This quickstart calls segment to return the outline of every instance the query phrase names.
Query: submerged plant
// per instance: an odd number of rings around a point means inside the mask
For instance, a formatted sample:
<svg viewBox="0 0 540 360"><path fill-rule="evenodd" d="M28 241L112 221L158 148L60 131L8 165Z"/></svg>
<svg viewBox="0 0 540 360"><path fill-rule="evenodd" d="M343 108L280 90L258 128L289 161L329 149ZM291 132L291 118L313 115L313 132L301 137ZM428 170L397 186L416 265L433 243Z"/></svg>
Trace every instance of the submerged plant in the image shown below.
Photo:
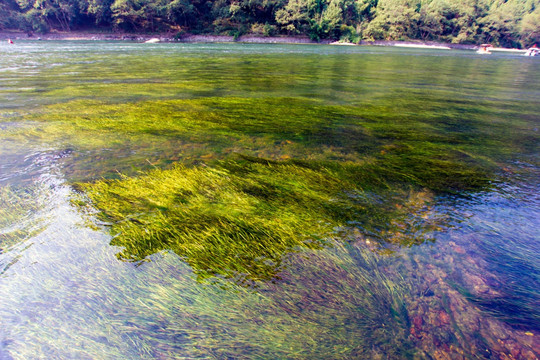
<svg viewBox="0 0 540 360"><path fill-rule="evenodd" d="M32 120L22 129L9 127L2 138L31 138L33 142L53 143L71 150L62 169L84 194L76 203L81 206L93 206L114 237L112 244L124 247L119 258L140 261L161 249L170 249L185 258L201 277L214 275L243 278L251 281L268 280L278 273L282 256L296 247L319 247L339 229L356 229L363 237L381 246L411 246L433 239L431 233L447 225L429 205L438 194L463 194L489 189L497 181L498 161L509 154L527 150L529 145L519 142L531 127L525 118L512 124L512 132L498 124L492 100L451 102L443 91L429 94L392 93L382 100L338 102L308 99L304 96L200 96L188 99L154 99L119 103L101 100L85 85L81 87L90 98L63 102L41 108L26 117ZM516 103L504 103L505 115L512 116ZM164 83L147 83L145 89L163 89ZM130 88L137 89L142 85L135 82ZM174 92L174 83L166 85Z"/></svg>
<svg viewBox="0 0 540 360"><path fill-rule="evenodd" d="M2 136L8 138L23 137L38 141L61 143L76 150L69 168L73 177L83 180L96 176L96 167L102 170L101 175L109 176L116 171L131 173L135 170L148 168L149 163L164 169L174 162L189 164L195 161L208 161L226 158L234 153L277 160L290 159L312 166L341 167L344 162L348 172L361 187L382 184L410 184L440 192L455 192L484 188L492 182L497 157L483 155L488 151L498 155L519 145L510 136L485 139L485 132L473 129L491 127L480 120L467 120L471 130L467 136L447 132L446 123L423 117L413 118L401 117L397 111L369 106L341 106L325 104L319 101L289 98L203 98L191 100L150 101L138 103L110 104L94 101L76 101L49 106L31 117L35 122L33 128L11 129ZM496 136L506 134L502 128ZM359 172L350 171L355 165Z"/></svg>
<svg viewBox="0 0 540 360"><path fill-rule="evenodd" d="M282 256L296 247L319 248L341 226L357 227L370 236L374 244L410 245L427 240L422 234L437 228L429 225L428 220L419 218L426 207L426 193L407 196L404 192L385 197L354 188L352 183L335 170L322 167L310 168L291 161L274 161L245 157L217 163L213 166L188 167L178 165L168 170L153 170L141 176L91 183L78 183L77 188L83 191L90 204L98 210L98 218L109 226L114 237L111 244L124 247L118 256L125 260L139 261L163 249L172 250L185 259L201 277L217 275L255 281L273 279L279 270ZM88 202L82 197L75 202L84 207ZM379 196L379 203L373 203L373 196ZM421 222L412 221L416 215Z"/></svg>
<svg viewBox="0 0 540 360"><path fill-rule="evenodd" d="M476 59L467 56L403 51L363 48L260 47L248 45L165 45L155 48L103 43L81 46L78 51L51 51L58 45L40 47L38 66L3 72L6 83L0 93L5 100L0 118L0 181L33 183L54 173L80 191L71 199L88 221L85 225L64 200L70 189L53 185L44 190L60 201L57 208L26 212L8 207L12 221L1 230L51 214L53 221L39 236L22 243L27 235L10 232L16 245L0 255L1 287L0 356L19 358L235 358L333 358L464 358L527 356L535 335L515 332L491 321L503 304L514 320L520 316L515 310L534 312L534 297L518 308L499 302L488 317L470 302L504 293L490 279L507 282L512 303L523 303L523 290L534 292L534 267L522 267L516 258L530 264L532 239L523 239L512 200L507 227L491 215L478 218L485 230L468 221L452 236L451 223L469 217L470 206L463 207L464 198L477 199L516 173L509 158L537 159L537 85L530 75L533 63L510 58ZM488 253L513 268L512 279L486 277ZM495 239L521 251L511 259L492 251ZM494 231L489 218L515 236L484 236ZM55 156L31 155L35 148L51 149ZM470 247L485 239L485 252ZM15 203L31 203L35 192ZM534 193L509 192L512 199ZM13 60L19 68L21 60L18 49ZM485 216L485 206L471 211ZM525 316L522 322L533 321L538 317ZM431 246L415 246L435 239ZM482 309L493 304L476 302ZM517 286L516 279L531 286ZM520 276L524 268L531 276Z"/></svg>
<svg viewBox="0 0 540 360"><path fill-rule="evenodd" d="M7 249L28 238L34 236L43 229L43 220L36 218L36 214L44 207L44 200L43 189L36 185L29 187L20 187L7 185L5 186L0 186L0 254L4 253Z"/></svg>

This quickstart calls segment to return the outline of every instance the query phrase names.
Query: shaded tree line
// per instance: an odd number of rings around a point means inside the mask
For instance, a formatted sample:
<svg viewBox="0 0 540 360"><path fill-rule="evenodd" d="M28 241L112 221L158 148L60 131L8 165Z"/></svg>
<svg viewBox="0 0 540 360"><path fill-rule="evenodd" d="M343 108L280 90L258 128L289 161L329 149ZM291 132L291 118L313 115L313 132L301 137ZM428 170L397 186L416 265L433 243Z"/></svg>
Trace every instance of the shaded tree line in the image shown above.
<svg viewBox="0 0 540 360"><path fill-rule="evenodd" d="M14 29L42 33L54 30L68 31L102 29L132 32L161 32L226 34L236 36L248 33L269 36L281 34L294 35L306 35L315 40L330 38L354 42L361 40L398 40L415 39L463 43L489 43L505 46L529 46L540 41L540 0L0 0L0 29Z"/></svg>

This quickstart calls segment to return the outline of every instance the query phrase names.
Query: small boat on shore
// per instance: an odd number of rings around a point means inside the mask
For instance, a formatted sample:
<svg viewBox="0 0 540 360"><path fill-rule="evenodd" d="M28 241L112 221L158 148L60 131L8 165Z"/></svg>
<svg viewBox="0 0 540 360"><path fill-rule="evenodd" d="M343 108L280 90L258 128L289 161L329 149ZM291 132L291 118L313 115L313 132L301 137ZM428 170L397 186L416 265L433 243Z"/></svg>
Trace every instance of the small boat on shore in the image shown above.
<svg viewBox="0 0 540 360"><path fill-rule="evenodd" d="M540 54L540 48L534 46L530 48L524 53L524 56L539 56Z"/></svg>
<svg viewBox="0 0 540 360"><path fill-rule="evenodd" d="M150 39L144 42L145 43L150 44L155 43L159 43L160 41L161 40L157 38L154 38Z"/></svg>
<svg viewBox="0 0 540 360"><path fill-rule="evenodd" d="M491 54L491 51L490 51L493 46L490 44L482 44L478 50L477 51L478 54Z"/></svg>

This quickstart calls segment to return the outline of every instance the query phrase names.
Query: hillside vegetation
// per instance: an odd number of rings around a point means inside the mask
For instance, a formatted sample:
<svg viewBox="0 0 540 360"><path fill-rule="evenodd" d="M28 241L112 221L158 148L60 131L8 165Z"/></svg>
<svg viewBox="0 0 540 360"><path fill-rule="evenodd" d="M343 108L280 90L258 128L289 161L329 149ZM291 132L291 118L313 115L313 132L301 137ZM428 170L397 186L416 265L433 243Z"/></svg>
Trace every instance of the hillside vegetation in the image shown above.
<svg viewBox="0 0 540 360"><path fill-rule="evenodd" d="M327 39L339 39L352 42L363 40L405 40L409 39L430 40L457 43L490 43L503 46L526 47L540 41L540 0L205 0L1 0L0 5L0 29L23 30L29 32L44 33L54 30L68 31L77 30L98 30L157 33L162 32L205 34L224 34L236 36L248 33L257 34L261 36L288 35L307 35L314 40Z"/></svg>

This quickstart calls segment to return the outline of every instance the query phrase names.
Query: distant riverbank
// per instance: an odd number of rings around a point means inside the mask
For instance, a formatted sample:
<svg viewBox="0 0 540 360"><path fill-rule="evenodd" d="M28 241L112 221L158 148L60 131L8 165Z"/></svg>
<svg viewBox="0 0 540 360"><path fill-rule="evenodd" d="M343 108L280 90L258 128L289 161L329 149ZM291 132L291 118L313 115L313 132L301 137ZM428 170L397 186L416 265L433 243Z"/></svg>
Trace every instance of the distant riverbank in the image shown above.
<svg viewBox="0 0 540 360"><path fill-rule="evenodd" d="M6 41L8 38L14 41L23 40L69 40L92 41L135 41L144 42L153 39L157 39L161 42L227 42L258 43L269 44L273 43L290 44L321 44L344 45L406 46L412 46L434 48L473 49L479 47L475 45L452 44L433 42L427 42L415 40L405 41L362 41L358 44L346 43L326 39L318 42L314 41L307 37L297 36L286 36L268 37L251 34L241 36L236 38L232 36L220 35L200 35L186 34L180 37L176 37L173 33L154 34L110 33L70 32L52 32L45 34L29 34L24 32L12 31L0 31L0 41Z"/></svg>
<svg viewBox="0 0 540 360"><path fill-rule="evenodd" d="M186 34L178 38L175 33L149 34L125 33L116 32L108 33L76 32L52 32L45 34L29 34L24 32L12 31L0 31L0 40L12 39L13 41L18 40L81 40L92 41L90 40L103 41L109 40L116 41L137 41L142 42L157 38L161 42L244 42L263 43L317 43L306 37L266 37L254 35L246 35L236 38L232 36L218 35L198 35ZM324 41L323 43L330 43L330 41Z"/></svg>

